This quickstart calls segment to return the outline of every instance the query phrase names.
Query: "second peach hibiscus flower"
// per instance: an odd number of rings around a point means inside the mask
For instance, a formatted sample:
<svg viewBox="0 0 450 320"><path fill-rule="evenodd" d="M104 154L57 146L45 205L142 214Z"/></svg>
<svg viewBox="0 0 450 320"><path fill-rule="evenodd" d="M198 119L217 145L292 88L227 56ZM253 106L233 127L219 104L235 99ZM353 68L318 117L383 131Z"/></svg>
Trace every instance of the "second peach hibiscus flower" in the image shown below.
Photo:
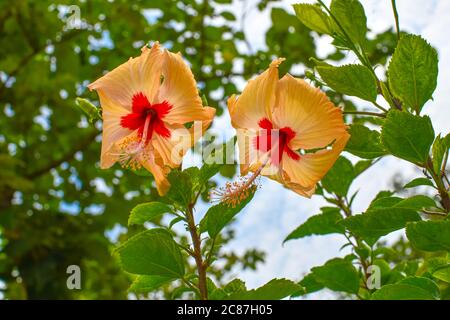
<svg viewBox="0 0 450 320"><path fill-rule="evenodd" d="M103 129L100 168L108 168L118 161L124 166L136 169L143 167L152 173L155 179L158 191L162 196L170 186L166 178L169 169L179 166L183 155L201 135L194 135L192 129L186 129L185 124L201 120L203 131L210 124L215 114L215 109L210 107L204 107L198 93L194 76L180 55L161 50L159 44L155 43L151 49L144 47L139 57L133 58L118 67L88 86L92 90L96 90L99 95L103 117ZM180 148L180 138L185 141L184 146Z"/></svg>
<svg viewBox="0 0 450 320"><path fill-rule="evenodd" d="M287 73L282 79L278 79L278 66L285 59L278 59L272 62L268 70L249 82L239 98L233 96L228 100L228 105L233 127L237 129L240 158L241 175L245 175L250 171L255 172L241 185L230 184L222 190L222 200L235 205L237 195L242 195L245 190L239 190L249 186L252 179L259 174L267 176L283 184L302 196L311 197L315 190L316 184L327 172L332 166L342 151L350 137L344 124L341 110L335 106L322 91L313 87L301 79L296 79Z"/></svg>

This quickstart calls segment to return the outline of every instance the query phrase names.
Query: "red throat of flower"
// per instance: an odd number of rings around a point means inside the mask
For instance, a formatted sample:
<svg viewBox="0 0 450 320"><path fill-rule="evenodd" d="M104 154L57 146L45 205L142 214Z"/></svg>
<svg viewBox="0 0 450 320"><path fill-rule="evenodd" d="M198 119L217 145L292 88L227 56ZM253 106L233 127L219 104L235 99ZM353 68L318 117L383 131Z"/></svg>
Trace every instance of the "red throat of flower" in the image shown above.
<svg viewBox="0 0 450 320"><path fill-rule="evenodd" d="M274 165L279 166L280 163L285 152L293 160L300 160L300 155L288 146L289 142L297 135L290 127L286 127L279 129L274 129L271 121L266 118L262 118L258 123L259 127L262 129L254 139L254 146L256 150L263 152L270 152L271 163Z"/></svg>
<svg viewBox="0 0 450 320"><path fill-rule="evenodd" d="M167 138L171 136L171 132L166 126L163 119L169 112L172 107L166 100L160 103L151 104L146 97L141 91L133 96L132 101L132 112L122 117L120 123L122 127L132 130L138 130L138 136L144 144L147 144L155 133Z"/></svg>
<svg viewBox="0 0 450 320"><path fill-rule="evenodd" d="M265 158L257 169L251 175L243 177L239 180L231 183L229 182L223 187L213 190L210 195L210 199L214 202L220 202L230 206L234 207L249 197L258 187L257 179L268 163L279 167L284 153L294 160L300 160L300 155L288 146L289 142L297 135L291 128L287 127L279 129L274 129L271 120L264 118L259 121L258 125L262 129L253 141L255 149L264 153L270 152L268 157Z"/></svg>

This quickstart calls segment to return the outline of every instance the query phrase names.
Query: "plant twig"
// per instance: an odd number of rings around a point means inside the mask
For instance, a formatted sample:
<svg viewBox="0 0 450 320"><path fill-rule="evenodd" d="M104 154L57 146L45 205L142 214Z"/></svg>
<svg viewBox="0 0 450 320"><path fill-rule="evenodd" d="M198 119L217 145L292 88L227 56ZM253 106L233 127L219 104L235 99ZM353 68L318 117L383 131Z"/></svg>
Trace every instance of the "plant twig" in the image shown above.
<svg viewBox="0 0 450 320"><path fill-rule="evenodd" d="M201 249L201 243L200 236L197 229L194 218L193 211L194 204L189 204L186 213L187 220L188 224L188 228L190 233L193 245L193 249L192 256L196 263L199 280L198 284L199 294L201 300L207 300L208 298L207 286L206 277L206 266L203 260Z"/></svg>
<svg viewBox="0 0 450 320"><path fill-rule="evenodd" d="M396 0L391 0L392 7L395 20L396 29L397 35L397 39L399 42L400 38L400 30L399 17L398 12L396 6Z"/></svg>
<svg viewBox="0 0 450 320"><path fill-rule="evenodd" d="M433 159L429 158L428 159L425 165L425 169L426 169L433 179L435 183L441 198L441 203L443 207L447 213L450 213L450 197L442 179L440 175L435 172L432 160Z"/></svg>
<svg viewBox="0 0 450 320"><path fill-rule="evenodd" d="M386 117L386 115L381 113L370 112L362 111L345 111L342 113L347 114L361 115L374 116L384 118Z"/></svg>

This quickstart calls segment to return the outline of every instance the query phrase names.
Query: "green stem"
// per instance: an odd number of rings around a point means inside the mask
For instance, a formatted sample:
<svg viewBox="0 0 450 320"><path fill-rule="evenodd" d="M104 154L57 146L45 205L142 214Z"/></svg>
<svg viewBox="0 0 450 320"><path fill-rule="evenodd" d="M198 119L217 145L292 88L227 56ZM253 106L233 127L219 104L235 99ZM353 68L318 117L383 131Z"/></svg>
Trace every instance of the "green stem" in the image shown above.
<svg viewBox="0 0 450 320"><path fill-rule="evenodd" d="M355 239L356 243L355 245L351 240L348 235L344 234L344 235L347 239L354 249L359 259L359 261L363 270L362 269L364 276L364 286L367 290L367 281L369 276L368 271L368 267L369 267L366 260L356 252L357 247L362 247L362 243L361 239L357 236L351 233L349 234ZM352 212L350 208L346 203L348 203L347 198L343 199L342 197L336 195L337 204L339 207L343 212L346 218L352 216Z"/></svg>
<svg viewBox="0 0 450 320"><path fill-rule="evenodd" d="M332 13L330 9L326 6L322 0L317 0L320 5L321 5L334 21L339 28L340 29L347 40L350 46L350 48L356 55L363 65L364 65L368 68L375 78L378 84L379 80L367 55L363 49L359 50L353 42L348 34L342 26L338 20ZM387 110L383 108L375 103L374 103L376 106L385 112L387 112ZM390 94L393 101L395 101L394 98L391 93L388 94ZM402 108L398 106L396 102L396 107L400 109Z"/></svg>
<svg viewBox="0 0 450 320"><path fill-rule="evenodd" d="M327 12L342 32L351 47L350 49L355 53L361 62L369 68L373 75L377 78L372 66L367 56L364 51L364 50L359 51L344 28L342 26L338 20L331 11L323 2L322 0L317 0L319 3Z"/></svg>
<svg viewBox="0 0 450 320"><path fill-rule="evenodd" d="M389 111L383 107L376 102L374 101L373 103L375 107L376 107L385 113L386 113Z"/></svg>
<svg viewBox="0 0 450 320"><path fill-rule="evenodd" d="M198 282L198 287L201 300L207 300L208 298L207 286L206 275L206 266L203 260L201 249L201 242L200 235L198 232L195 222L193 213L193 209L194 205L190 204L187 209L186 216L188 224L188 228L191 236L193 246L192 255L196 263L199 281Z"/></svg>
<svg viewBox="0 0 450 320"><path fill-rule="evenodd" d="M387 116L384 114L372 112L358 111L345 111L342 113L347 114L361 115L374 116L384 118Z"/></svg>
<svg viewBox="0 0 450 320"><path fill-rule="evenodd" d="M447 213L450 213L450 197L442 179L435 171L431 157L430 159L429 157L425 165L425 169L429 172L435 183L441 198L441 203L443 207Z"/></svg>
<svg viewBox="0 0 450 320"><path fill-rule="evenodd" d="M398 12L396 6L396 0L391 0L392 7L394 15L396 28L397 35L397 39L399 42L400 38L400 30L399 17Z"/></svg>

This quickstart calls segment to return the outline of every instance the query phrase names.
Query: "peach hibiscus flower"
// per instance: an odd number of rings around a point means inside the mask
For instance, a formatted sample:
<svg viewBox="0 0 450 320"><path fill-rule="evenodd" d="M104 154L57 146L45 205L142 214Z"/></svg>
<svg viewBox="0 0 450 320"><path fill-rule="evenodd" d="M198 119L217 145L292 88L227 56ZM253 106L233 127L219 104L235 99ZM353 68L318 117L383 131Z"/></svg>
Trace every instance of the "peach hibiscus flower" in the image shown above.
<svg viewBox="0 0 450 320"><path fill-rule="evenodd" d="M124 167L135 169L145 168L153 174L158 191L162 195L166 193L170 185L166 177L171 168L175 168L180 165L184 154L201 135L202 131L208 127L214 117L215 109L210 107L204 107L199 96L195 80L191 71L180 55L172 53L166 50L161 50L159 44L155 43L151 49L143 46L140 57L131 58L127 61L88 86L92 90L96 90L99 96L102 109L103 124L102 143L100 164L101 168L108 168L118 161ZM200 134L193 131L199 126L193 126L188 130L185 125L189 123L201 121Z"/></svg>
<svg viewBox="0 0 450 320"><path fill-rule="evenodd" d="M316 185L332 166L339 156L346 144L350 136L343 121L342 111L334 105L322 91L313 87L303 80L295 78L288 74L279 80L278 71L278 66L285 59L276 59L271 63L270 68L253 80L250 80L239 98L233 96L227 101L233 127L237 130L240 159L240 170L242 175L247 175L249 171L254 172L251 176L243 179L241 183L230 183L216 194L225 202L234 205L246 197L246 191L253 185L257 176L264 175L281 183L301 195L310 198L315 191Z"/></svg>

